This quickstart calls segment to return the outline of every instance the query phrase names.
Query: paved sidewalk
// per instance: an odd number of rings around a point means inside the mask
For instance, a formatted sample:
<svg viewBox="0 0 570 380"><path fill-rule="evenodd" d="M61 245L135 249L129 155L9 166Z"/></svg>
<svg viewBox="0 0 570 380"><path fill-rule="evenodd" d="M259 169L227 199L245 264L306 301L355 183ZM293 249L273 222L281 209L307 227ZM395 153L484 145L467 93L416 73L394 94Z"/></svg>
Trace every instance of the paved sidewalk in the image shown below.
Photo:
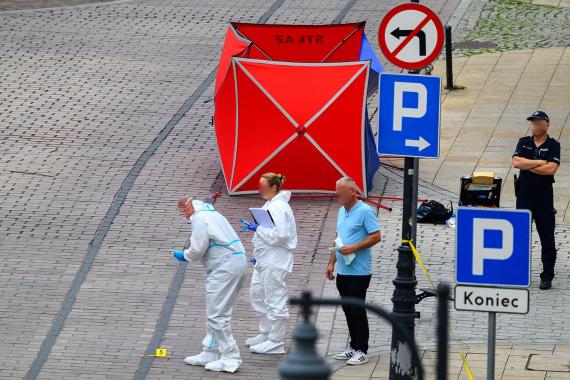
<svg viewBox="0 0 570 380"><path fill-rule="evenodd" d="M458 192L460 177L476 171L490 171L503 178L501 207L515 207L513 180L513 175L519 171L511 167L511 157L519 137L527 135L529 124L525 118L539 108L549 114L551 121L550 134L562 144L561 164L557 173L554 189L558 221L570 222L570 164L570 77L570 47L489 53L467 57L454 57L455 84L466 88L452 91L443 90L441 148L440 158L436 160L422 160L420 175L422 179L453 192ZM445 83L445 61L438 61L433 74L442 77ZM402 160L387 160L401 167Z"/></svg>
<svg viewBox="0 0 570 380"><path fill-rule="evenodd" d="M496 350L495 365L495 380L568 380L570 376L568 369L570 365L570 346L555 346L553 350L522 350L507 346L498 346ZM389 373L389 354L371 356L369 363L357 367L345 366L335 372L332 377L333 380L373 380L388 379ZM487 368L486 346L471 346L464 350L450 348L449 359L457 359L461 352L465 353L472 376L476 379L485 379ZM434 351L422 351L422 360L426 380L435 379L437 374L436 359L438 354ZM460 362L451 360L448 369L448 379L453 380L464 380L468 379L465 369Z"/></svg>
<svg viewBox="0 0 570 380"><path fill-rule="evenodd" d="M422 178L446 189L458 191L460 175L468 175L475 170L493 172L504 179L501 206L514 207L513 174L519 172L511 166L511 157L519 137L528 135L528 123L525 118L537 109L546 111L551 119L550 135L559 140L562 147L561 164L556 176L555 193L555 206L559 211L557 217L559 221L570 222L569 204L570 194L570 118L570 47L505 52L454 59L456 74L455 83L467 87L463 90L445 91L442 106L442 148L440 160L423 160L421 174ZM445 77L444 62L440 61L436 66L435 74Z"/></svg>

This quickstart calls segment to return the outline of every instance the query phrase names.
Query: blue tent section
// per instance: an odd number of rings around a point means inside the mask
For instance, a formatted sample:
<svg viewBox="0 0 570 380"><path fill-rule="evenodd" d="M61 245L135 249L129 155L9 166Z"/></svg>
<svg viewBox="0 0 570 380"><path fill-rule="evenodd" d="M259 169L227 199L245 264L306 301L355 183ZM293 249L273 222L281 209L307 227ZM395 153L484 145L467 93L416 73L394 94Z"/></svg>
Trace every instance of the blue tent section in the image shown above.
<svg viewBox="0 0 570 380"><path fill-rule="evenodd" d="M365 157L366 173L367 189L372 189L373 182L373 178L380 166L380 160L378 156L377 151L375 140L372 130L370 121L368 115L368 110L366 110L366 117L365 146Z"/></svg>
<svg viewBox="0 0 570 380"><path fill-rule="evenodd" d="M368 110L366 110L365 152L366 172L367 188L372 190L373 178L380 166L380 161L377 152L376 144L368 114ZM371 60L371 68L369 76L368 91L368 96L372 95L378 89L379 81L379 74L384 72L383 68L372 48L367 37L363 34L359 60Z"/></svg>
<svg viewBox="0 0 570 380"><path fill-rule="evenodd" d="M366 35L367 34L363 34L360 52L359 60L371 60L371 68L378 74L384 71L382 66L376 55L372 49L372 48Z"/></svg>
<svg viewBox="0 0 570 380"><path fill-rule="evenodd" d="M366 35L367 34L363 34L362 39L360 51L359 60L371 60L371 70L369 74L368 89L368 97L378 90L379 80L379 74L384 71L382 66L379 60L373 50Z"/></svg>

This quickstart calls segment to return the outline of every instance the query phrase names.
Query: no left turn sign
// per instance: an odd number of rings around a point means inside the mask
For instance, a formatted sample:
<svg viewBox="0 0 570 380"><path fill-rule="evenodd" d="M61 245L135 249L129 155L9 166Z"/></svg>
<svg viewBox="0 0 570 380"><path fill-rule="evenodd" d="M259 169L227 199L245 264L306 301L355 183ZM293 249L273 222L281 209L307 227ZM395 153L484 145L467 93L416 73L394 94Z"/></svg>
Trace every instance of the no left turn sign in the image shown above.
<svg viewBox="0 0 570 380"><path fill-rule="evenodd" d="M435 60L440 52L444 42L444 33L442 24L436 13L426 6L415 3L405 3L395 7L388 12L381 22L378 35L380 48L385 57L396 66L410 70L419 69L426 66Z"/></svg>

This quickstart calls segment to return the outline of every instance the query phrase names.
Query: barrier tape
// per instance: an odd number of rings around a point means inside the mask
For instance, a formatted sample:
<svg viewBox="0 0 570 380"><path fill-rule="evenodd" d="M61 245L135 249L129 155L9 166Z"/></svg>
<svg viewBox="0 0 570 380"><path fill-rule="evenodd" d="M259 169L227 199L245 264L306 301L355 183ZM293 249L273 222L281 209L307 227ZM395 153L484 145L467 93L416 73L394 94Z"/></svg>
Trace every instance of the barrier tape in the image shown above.
<svg viewBox="0 0 570 380"><path fill-rule="evenodd" d="M420 266L426 278L432 287L433 289L437 289L434 282L421 257L415 246L411 240L402 240L402 244L408 244L411 249L414 256L417 262ZM468 361L465 354L460 353L462 363L466 373L468 380L474 380ZM468 346L458 338L451 324L448 324L449 330L451 331L453 338L465 346Z"/></svg>
<svg viewBox="0 0 570 380"><path fill-rule="evenodd" d="M416 260L422 269L428 281L434 290L437 289L434 282L429 273L415 246L411 240L402 240L402 244L408 244L410 247L413 253Z"/></svg>

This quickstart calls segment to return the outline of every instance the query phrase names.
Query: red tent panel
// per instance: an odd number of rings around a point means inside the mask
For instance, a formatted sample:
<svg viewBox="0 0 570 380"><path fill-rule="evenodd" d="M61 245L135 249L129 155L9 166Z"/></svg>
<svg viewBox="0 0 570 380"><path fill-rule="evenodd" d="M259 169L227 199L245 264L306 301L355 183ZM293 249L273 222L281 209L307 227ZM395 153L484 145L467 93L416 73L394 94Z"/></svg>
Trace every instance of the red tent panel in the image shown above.
<svg viewBox="0 0 570 380"><path fill-rule="evenodd" d="M237 112L238 116L237 131L234 135L234 148L227 142L224 148L226 157L230 154L233 158L231 176L224 168L224 172L230 193L256 192L259 176L266 171L280 171L288 177L285 187L300 191L334 191L335 181L345 175L353 177L362 192L366 193L364 150L364 112L369 62L353 62L329 64L306 64L262 61L234 58L235 72L237 80ZM218 134L218 141L231 135ZM221 91L226 91L225 82ZM347 160L346 157L359 158Z"/></svg>
<svg viewBox="0 0 570 380"><path fill-rule="evenodd" d="M261 168L251 174L249 178L244 184L239 187L239 192L257 192L260 176L267 172L285 173L286 179L284 189L295 189L295 192L335 192L335 181L340 178L339 172L331 165L323 155L318 152L306 138L296 138L268 162L264 164Z"/></svg>
<svg viewBox="0 0 570 380"><path fill-rule="evenodd" d="M298 124L304 125L312 117L334 96L361 67L344 65L310 66L306 64L297 65L291 64L286 67L286 75L276 75L276 69L274 65L268 65L264 62L243 61L238 64L254 76L258 84L267 91L274 100L280 105L287 105L286 110Z"/></svg>
<svg viewBox="0 0 570 380"><path fill-rule="evenodd" d="M232 66L229 67L230 72L223 81L217 95L217 102L225 107L217 107L214 116L214 123L217 137L217 141L221 164L225 177L229 179L232 172L234 159L233 154L236 136L235 133L237 129L236 122L236 102L235 79Z"/></svg>
<svg viewBox="0 0 570 380"><path fill-rule="evenodd" d="M245 39L241 36L239 34L231 24L227 30L225 40L220 59L218 70L216 77L215 90L214 94L217 94L219 88L224 78L225 78L233 56L242 56L251 42Z"/></svg>
<svg viewBox="0 0 570 380"><path fill-rule="evenodd" d="M271 101L242 69L242 63L236 63L236 72L238 84L238 97L237 101L238 107L238 141L235 154L236 163L230 181L231 186L233 187L259 165L263 159L268 156L295 133L295 129L283 113L279 111Z"/></svg>
<svg viewBox="0 0 570 380"><path fill-rule="evenodd" d="M307 129L310 135L343 172L352 177L360 188L364 188L365 177L359 171L364 168L358 160L348 159L348 153L354 157L359 157L364 154L364 130L362 126L365 116L362 108L355 107L355 99L361 98L360 102L366 102L364 97L367 81L367 71L358 73L351 83L334 101ZM361 134L347 132L349 131L361 131Z"/></svg>
<svg viewBox="0 0 570 380"><path fill-rule="evenodd" d="M357 29L344 40L337 45L322 61L325 62L337 62L354 61L359 59L359 55L363 36L364 32L364 27Z"/></svg>
<svg viewBox="0 0 570 380"><path fill-rule="evenodd" d="M251 41L273 60L296 62L322 62L334 50L343 45L347 45L347 49L342 49L336 56L336 61L354 61L358 58L364 25L363 21L358 23L327 25L283 25L236 23L231 23L243 36ZM326 60L331 62L334 60Z"/></svg>

